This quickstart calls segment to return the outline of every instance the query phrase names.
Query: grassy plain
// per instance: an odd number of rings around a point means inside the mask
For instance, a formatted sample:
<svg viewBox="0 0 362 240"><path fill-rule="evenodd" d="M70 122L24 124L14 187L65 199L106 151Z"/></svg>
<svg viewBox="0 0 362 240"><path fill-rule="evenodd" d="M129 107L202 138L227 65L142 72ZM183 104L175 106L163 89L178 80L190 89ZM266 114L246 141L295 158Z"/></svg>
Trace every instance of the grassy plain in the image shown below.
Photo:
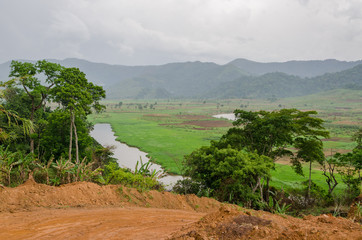
<svg viewBox="0 0 362 240"><path fill-rule="evenodd" d="M326 156L338 152L349 152L355 145L350 137L362 126L362 90L346 90L340 89L313 95L286 99L270 99L266 100L254 99L206 100L112 100L103 102L107 107L106 113L90 115L90 120L94 123L110 123L119 141L124 142L131 146L135 146L148 153L152 160L160 164L170 173L180 174L183 156L204 145L209 145L210 140L217 139L226 132L232 125L230 120L212 118L213 115L223 113L231 113L236 109L243 109L248 111L267 110L272 110L284 108L296 108L300 110L316 110L319 117L325 120L325 126L331 133L330 139L323 139ZM277 187L297 186L308 178L295 174L289 165L278 164L273 172L273 185ZM312 177L315 182L326 189L324 178L316 165Z"/></svg>

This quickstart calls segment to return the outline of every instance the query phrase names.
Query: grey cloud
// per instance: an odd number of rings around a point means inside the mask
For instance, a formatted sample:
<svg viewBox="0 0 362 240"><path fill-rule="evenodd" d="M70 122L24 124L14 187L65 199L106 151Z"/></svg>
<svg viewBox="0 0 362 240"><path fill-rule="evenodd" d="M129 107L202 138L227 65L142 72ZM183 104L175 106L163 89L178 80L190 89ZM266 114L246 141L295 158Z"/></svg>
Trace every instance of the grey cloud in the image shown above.
<svg viewBox="0 0 362 240"><path fill-rule="evenodd" d="M361 58L362 3L358 0L329 0L294 0L257 0L157 0L153 1L143 0L62 0L58 1L40 0L2 0L0 4L0 32L4 37L0 38L0 63L14 58L31 59L78 57L93 61L129 65L162 64L168 62L197 60L224 63L240 57L261 61L284 61L294 59L318 59L335 58L343 60L355 60Z"/></svg>

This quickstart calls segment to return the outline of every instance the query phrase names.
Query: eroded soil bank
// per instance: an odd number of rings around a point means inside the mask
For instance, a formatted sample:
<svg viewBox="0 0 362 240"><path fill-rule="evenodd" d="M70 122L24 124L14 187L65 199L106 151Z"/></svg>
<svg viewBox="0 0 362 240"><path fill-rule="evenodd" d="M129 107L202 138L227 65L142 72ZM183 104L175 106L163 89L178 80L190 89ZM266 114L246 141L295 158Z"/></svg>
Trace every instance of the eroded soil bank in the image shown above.
<svg viewBox="0 0 362 240"><path fill-rule="evenodd" d="M166 192L159 192L155 191L141 192L121 186L100 186L93 183L82 182L64 185L60 187L53 187L29 181L16 188L0 188L0 239L146 239L330 239L362 239L361 225L349 219L337 218L329 215L317 216L307 216L302 219L285 216L275 215L267 212L242 209L235 206L225 205L212 199L204 198L199 198L193 195L182 196Z"/></svg>

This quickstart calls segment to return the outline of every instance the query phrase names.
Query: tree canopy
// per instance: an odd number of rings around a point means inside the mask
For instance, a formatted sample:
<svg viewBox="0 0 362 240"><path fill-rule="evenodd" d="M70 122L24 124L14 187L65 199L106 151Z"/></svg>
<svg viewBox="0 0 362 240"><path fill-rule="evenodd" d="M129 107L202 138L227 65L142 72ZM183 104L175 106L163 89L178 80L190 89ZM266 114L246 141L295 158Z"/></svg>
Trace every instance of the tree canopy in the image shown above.
<svg viewBox="0 0 362 240"><path fill-rule="evenodd" d="M74 144L76 147L76 161L79 163L78 131L81 133L80 138L82 147L88 140L90 126L86 121L86 116L93 111L100 111L105 108L99 101L105 97L105 92L102 87L95 85L87 80L85 74L76 68L67 68L55 63L44 60L33 63L29 62L12 61L10 67L10 72L9 76L13 79L1 84L5 87L2 93L3 104L4 109L11 109L3 116L19 116L20 123L26 123L27 118L33 125L28 136L20 134L16 127L8 127L8 132L17 137L12 139L17 142L16 145L17 150L22 143L24 150L35 154L39 157L49 157L50 153L58 156L65 155L64 150L64 142L68 141L69 150L67 155L70 160L73 153L72 149ZM48 103L58 103L58 109L50 108ZM58 139L55 146L50 147L51 143L53 139ZM63 125L67 122L70 126L67 131ZM75 141L71 138L73 132L76 137ZM84 152L86 148L80 147L83 151L82 156L86 155ZM63 121L65 116L69 117L69 121ZM70 137L65 137L64 133L70 136ZM28 143L28 149L24 144ZM58 126L53 125L56 121ZM59 131L55 130L57 127ZM13 145L15 148L15 141Z"/></svg>
<svg viewBox="0 0 362 240"><path fill-rule="evenodd" d="M202 183L218 192L222 189L226 191L226 195L235 193L235 187L233 190L229 187L235 183L255 197L255 193L259 190L259 199L263 201L265 192L265 198L268 202L269 196L269 190L270 171L274 165L274 161L279 157L286 155L292 156L296 155L297 159L302 159L309 162L316 161L322 161L324 158L322 150L322 143L318 137L326 137L330 134L324 129L322 119L315 117L316 111L309 111L303 112L296 109L284 109L277 111L261 111L253 112L236 109L234 112L236 119L233 123L234 127L230 128L225 135L223 135L219 141L212 141L210 147L203 147L193 152L185 157L186 174L195 180ZM225 193L217 196L222 200L225 200ZM293 153L290 147L297 147L297 153Z"/></svg>

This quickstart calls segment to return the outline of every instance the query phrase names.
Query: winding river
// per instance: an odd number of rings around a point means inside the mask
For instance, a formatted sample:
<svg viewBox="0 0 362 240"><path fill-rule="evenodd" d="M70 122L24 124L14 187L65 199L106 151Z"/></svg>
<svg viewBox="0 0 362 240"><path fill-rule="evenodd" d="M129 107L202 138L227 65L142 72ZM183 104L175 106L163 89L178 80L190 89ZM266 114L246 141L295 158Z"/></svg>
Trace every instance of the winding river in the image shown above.
<svg viewBox="0 0 362 240"><path fill-rule="evenodd" d="M129 147L129 146L116 140L117 137L115 136L110 124L94 124L94 130L90 134L93 138L97 140L102 146L114 146L113 154L114 153L113 157L117 159L119 166L131 169L133 172L135 169L136 163L142 158L143 163L150 161L146 152L141 151L137 148L133 147ZM183 177L176 175L166 175L158 180L165 185L167 189L171 189L174 184ZM160 165L153 164L150 168L152 170L160 171L164 172Z"/></svg>
<svg viewBox="0 0 362 240"><path fill-rule="evenodd" d="M145 152L141 151L137 148L129 146L116 140L117 137L115 136L110 124L103 123L105 124L94 124L94 130L89 134L95 139L103 146L114 146L113 154L116 159L120 167L130 168L134 172L137 161L141 158L144 163L149 161L148 154ZM179 180L182 179L182 176L174 175L167 175L158 180L165 185L167 189L171 189L174 184ZM229 120L235 120L235 117L233 113L228 114L220 114L212 116L218 118L225 118ZM160 165L154 164L149 168L152 170L160 171L164 172Z"/></svg>

